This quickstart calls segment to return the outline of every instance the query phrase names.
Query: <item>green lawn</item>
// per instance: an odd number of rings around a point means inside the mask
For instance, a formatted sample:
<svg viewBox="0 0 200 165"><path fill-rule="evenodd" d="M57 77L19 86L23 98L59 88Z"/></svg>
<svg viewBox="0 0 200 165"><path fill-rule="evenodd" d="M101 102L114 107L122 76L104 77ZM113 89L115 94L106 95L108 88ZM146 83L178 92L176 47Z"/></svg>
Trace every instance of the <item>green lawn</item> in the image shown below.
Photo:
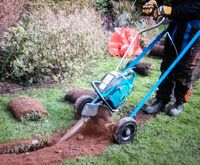
<svg viewBox="0 0 200 165"><path fill-rule="evenodd" d="M200 164L200 133L199 129L200 121L200 82L199 82L193 92L190 102L186 104L184 113L180 117L174 118L166 116L168 115L161 114L141 127L140 127L136 138L133 143L125 145L119 145L113 144L99 156L81 158L78 162L74 160L65 162L64 164L114 164L124 164L122 165L134 164ZM25 139L35 136L48 136L53 132L66 127L73 121L73 105L63 101L63 97L68 88L54 87L56 88L38 88L30 89L14 95L2 96L0 98L0 142L5 142L10 140ZM7 110L7 105L10 100L18 95L26 95L35 98L39 98L49 113L49 115L47 119L43 121L35 123L36 122L25 122L23 123L17 122ZM105 73L110 71L116 66L118 59L115 59L108 57L103 60L98 61L97 66L85 71L84 75L80 76L81 78L70 82L70 86L91 88L90 82L94 79L100 79ZM132 104L137 104L159 76L159 68L160 60L145 58L145 61L150 61L153 65L152 74L148 77L144 77L138 76L136 81L135 88L123 107ZM126 108L126 112L131 110Z"/></svg>

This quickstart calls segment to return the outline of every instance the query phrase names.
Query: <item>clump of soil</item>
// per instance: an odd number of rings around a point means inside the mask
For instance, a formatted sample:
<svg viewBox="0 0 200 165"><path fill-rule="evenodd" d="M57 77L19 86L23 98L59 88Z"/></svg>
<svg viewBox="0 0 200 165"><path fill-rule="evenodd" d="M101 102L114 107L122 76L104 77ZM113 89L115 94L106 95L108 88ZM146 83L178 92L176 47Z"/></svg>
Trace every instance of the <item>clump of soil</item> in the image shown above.
<svg viewBox="0 0 200 165"><path fill-rule="evenodd" d="M48 114L46 110L44 108L41 102L37 99L33 99L28 97L22 96L16 98L12 100L11 100L8 106L8 107L11 112L18 120L22 120L24 118L31 120L37 120L41 118L46 117Z"/></svg>
<svg viewBox="0 0 200 165"><path fill-rule="evenodd" d="M92 135L95 133L95 135L103 136L107 136L111 138L114 132L114 126L112 127L110 126L115 125L115 123L112 119L112 117L107 107L102 105L99 108L98 112L96 116L89 120L85 127L81 131L83 134Z"/></svg>
<svg viewBox="0 0 200 165"><path fill-rule="evenodd" d="M71 90L66 93L65 97L64 97L66 101L70 101L71 103L75 103L77 99L78 98L83 95L88 95L95 98L96 97L96 93L94 91L87 89L81 88L77 88L72 90Z"/></svg>
<svg viewBox="0 0 200 165"><path fill-rule="evenodd" d="M164 54L165 43L165 39L161 39L152 49L149 53L148 55L150 56L162 58Z"/></svg>
<svg viewBox="0 0 200 165"><path fill-rule="evenodd" d="M151 65L152 67L151 63L144 62L140 62L136 64L133 69L137 74L144 76L148 76L150 74L151 70Z"/></svg>
<svg viewBox="0 0 200 165"><path fill-rule="evenodd" d="M149 53L148 55L150 56L162 58L164 54L164 45L160 45L158 44L156 45L155 45Z"/></svg>
<svg viewBox="0 0 200 165"><path fill-rule="evenodd" d="M54 164L61 163L65 160L70 159L77 159L77 161L79 157L89 155L87 156L97 155L99 154L109 146L111 142L103 136L97 136L95 135L91 136L83 135L85 139L79 140L77 137L78 135L72 138L66 142L59 144L53 145L49 147L46 147L42 149L32 152L23 153L19 154L0 154L0 158L1 162L2 165L10 164L21 165L27 165L27 164L31 165L35 165Z"/></svg>
<svg viewBox="0 0 200 165"><path fill-rule="evenodd" d="M132 69L138 74L144 76L148 76L150 73L152 69L151 65L152 67L151 63L145 62L138 62ZM132 61L132 60L128 62L126 66L127 67L129 66Z"/></svg>

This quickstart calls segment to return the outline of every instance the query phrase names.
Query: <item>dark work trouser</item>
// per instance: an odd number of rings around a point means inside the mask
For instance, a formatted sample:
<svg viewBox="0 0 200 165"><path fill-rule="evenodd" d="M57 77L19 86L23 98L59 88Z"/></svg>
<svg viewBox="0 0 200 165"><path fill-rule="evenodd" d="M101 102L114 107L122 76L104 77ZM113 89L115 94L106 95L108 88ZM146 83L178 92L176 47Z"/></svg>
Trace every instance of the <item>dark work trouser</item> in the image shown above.
<svg viewBox="0 0 200 165"><path fill-rule="evenodd" d="M171 98L171 94L174 93L174 97L175 97L177 102L186 102L187 100L186 96L188 96L188 92L190 92L192 87L193 82L192 81L192 75L197 63L199 62L200 56L200 38L198 38L198 40L194 43L192 47L184 56L175 67L165 80L159 86L156 94L156 98L162 100L166 103L168 103L169 102ZM179 23L178 26L174 23L170 24L168 29L173 38L175 44L177 48L178 54L180 54L182 48L183 40L184 35L186 30L186 23ZM161 64L161 73L164 73L173 61L176 59L177 55L173 46L170 41L168 37L166 39L163 60ZM190 32L190 36L188 41L190 41L196 33L200 28L198 27L193 27Z"/></svg>

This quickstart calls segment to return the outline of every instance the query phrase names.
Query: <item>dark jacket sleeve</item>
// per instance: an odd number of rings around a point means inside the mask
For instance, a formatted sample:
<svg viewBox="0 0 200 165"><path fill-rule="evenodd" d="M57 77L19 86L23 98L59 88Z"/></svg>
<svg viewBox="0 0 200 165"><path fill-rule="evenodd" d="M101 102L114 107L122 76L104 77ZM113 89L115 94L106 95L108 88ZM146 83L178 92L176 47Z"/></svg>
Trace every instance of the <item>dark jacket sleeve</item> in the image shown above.
<svg viewBox="0 0 200 165"><path fill-rule="evenodd" d="M156 0L159 7L160 6L163 4L164 0Z"/></svg>
<svg viewBox="0 0 200 165"><path fill-rule="evenodd" d="M171 15L172 19L179 20L191 20L198 19L196 20L200 19L200 0L185 0L184 2L180 3L177 5L173 5L173 2L172 5L172 13Z"/></svg>

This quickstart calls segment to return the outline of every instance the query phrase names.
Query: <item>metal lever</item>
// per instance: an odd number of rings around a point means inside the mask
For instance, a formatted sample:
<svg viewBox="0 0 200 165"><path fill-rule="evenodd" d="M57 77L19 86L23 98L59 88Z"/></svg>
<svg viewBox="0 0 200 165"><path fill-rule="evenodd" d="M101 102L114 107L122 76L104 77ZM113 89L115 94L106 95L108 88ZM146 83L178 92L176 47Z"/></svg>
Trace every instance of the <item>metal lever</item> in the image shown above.
<svg viewBox="0 0 200 165"><path fill-rule="evenodd" d="M145 32L149 31L158 27L165 22L165 17L163 17L161 21L157 24L146 29L144 29L138 32L135 36L127 50L119 63L115 70L117 72L119 69L124 60L128 54L135 41L139 35Z"/></svg>

